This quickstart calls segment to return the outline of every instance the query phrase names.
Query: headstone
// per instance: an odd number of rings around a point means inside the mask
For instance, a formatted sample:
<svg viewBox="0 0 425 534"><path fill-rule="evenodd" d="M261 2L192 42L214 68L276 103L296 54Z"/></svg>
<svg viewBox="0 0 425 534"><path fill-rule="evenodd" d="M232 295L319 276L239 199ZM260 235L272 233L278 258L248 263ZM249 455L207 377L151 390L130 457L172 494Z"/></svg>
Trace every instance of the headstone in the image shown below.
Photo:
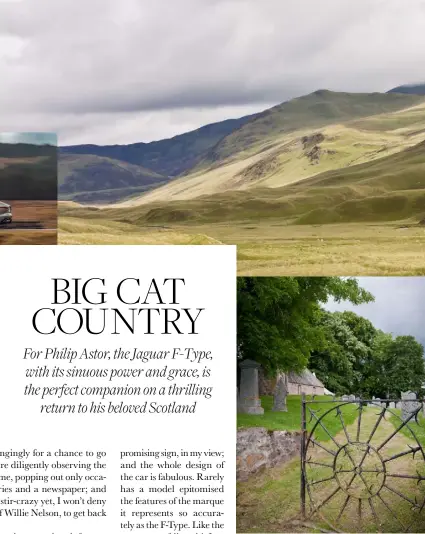
<svg viewBox="0 0 425 534"><path fill-rule="evenodd" d="M343 395L341 398L342 401L347 401L349 400L349 396L347 395Z"/></svg>
<svg viewBox="0 0 425 534"><path fill-rule="evenodd" d="M348 400L352 402L355 401L356 401L356 399L355 395L349 395L348 398Z"/></svg>
<svg viewBox="0 0 425 534"><path fill-rule="evenodd" d="M396 409L400 409L402 408L402 404L401 402L397 402L396 405Z"/></svg>
<svg viewBox="0 0 425 534"><path fill-rule="evenodd" d="M274 392L274 401L272 411L277 411L286 412L287 410L286 399L288 392L286 375L280 372L277 377L276 384Z"/></svg>
<svg viewBox="0 0 425 534"><path fill-rule="evenodd" d="M395 409L396 407L396 403L394 402L390 402L389 404L389 408L391 409Z"/></svg>
<svg viewBox="0 0 425 534"><path fill-rule="evenodd" d="M401 417L403 421L408 420L411 416L412 412L416 412L420 408L421 404L416 400L416 393L409 391L401 394L402 402L401 411L402 409Z"/></svg>
<svg viewBox="0 0 425 534"><path fill-rule="evenodd" d="M258 370L260 366L257 362L250 360L244 360L239 365L241 372L239 394L238 411L241 413L260 415L264 414L264 410L261 406L261 400L259 396L259 389Z"/></svg>

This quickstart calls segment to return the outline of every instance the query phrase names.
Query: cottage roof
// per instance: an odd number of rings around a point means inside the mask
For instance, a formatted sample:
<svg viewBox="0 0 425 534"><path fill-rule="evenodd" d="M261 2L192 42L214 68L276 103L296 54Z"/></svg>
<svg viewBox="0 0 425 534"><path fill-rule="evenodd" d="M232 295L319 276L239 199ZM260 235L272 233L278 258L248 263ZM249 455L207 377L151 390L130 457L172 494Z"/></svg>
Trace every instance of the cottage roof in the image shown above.
<svg viewBox="0 0 425 534"><path fill-rule="evenodd" d="M303 385L307 385L317 387L324 387L324 385L312 372L305 368L301 373L289 372L288 375L288 382Z"/></svg>

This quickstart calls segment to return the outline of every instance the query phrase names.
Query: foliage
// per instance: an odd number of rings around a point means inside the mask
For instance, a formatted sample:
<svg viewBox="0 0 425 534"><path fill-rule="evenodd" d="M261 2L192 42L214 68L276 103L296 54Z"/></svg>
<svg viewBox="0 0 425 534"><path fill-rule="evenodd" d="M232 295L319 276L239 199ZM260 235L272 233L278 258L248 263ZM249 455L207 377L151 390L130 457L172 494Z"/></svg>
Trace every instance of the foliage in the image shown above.
<svg viewBox="0 0 425 534"><path fill-rule="evenodd" d="M323 311L320 323L325 333L326 344L323 350L313 352L309 365L311 369L315 371L319 379L325 383L327 388L336 394L354 391L362 378L359 368L361 363L367 359L369 352L369 347L363 340L356 336L346 320L345 313L332 313Z"/></svg>
<svg viewBox="0 0 425 534"><path fill-rule="evenodd" d="M400 336L396 338L375 328L370 321L351 312L336 313L322 312L321 324L326 331L326 345L324 350L313 352L309 365L310 369L315 371L318 377L326 384L327 388L338 394L347 393L355 393L365 397L398 398L403 391L411 390L419 393L425 380L425 371L422 345L411 336Z"/></svg>
<svg viewBox="0 0 425 534"><path fill-rule="evenodd" d="M372 300L372 296L366 291L360 288L356 280L333 277L305 277L247 278L239 277L238 282L238 357L259 361L267 372L273 373L277 370L285 371L302 369L307 365L311 352L326 345L325 332L320 323L321 314L320 303L325 303L331 296L337 301L348 300L356 304Z"/></svg>

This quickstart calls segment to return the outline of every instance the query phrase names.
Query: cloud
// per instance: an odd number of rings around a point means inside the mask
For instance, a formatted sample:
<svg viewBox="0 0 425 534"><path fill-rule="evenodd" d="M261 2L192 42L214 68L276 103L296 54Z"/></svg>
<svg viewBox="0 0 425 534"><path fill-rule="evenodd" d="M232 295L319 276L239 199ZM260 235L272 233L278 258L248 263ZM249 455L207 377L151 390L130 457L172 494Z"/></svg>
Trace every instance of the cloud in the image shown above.
<svg viewBox="0 0 425 534"><path fill-rule="evenodd" d="M57 145L57 139L56 134L44 132L18 132L20 133L12 132L9 133L7 132L0 133L0 143L17 143L40 144L47 144L55 146Z"/></svg>
<svg viewBox="0 0 425 534"><path fill-rule="evenodd" d="M356 306L343 302L339 303L329 302L325 307L332 311L339 311L350 310L370 320L376 328L395 335L412 335L425 346L425 277L360 277L359 282L360 286L371 292L375 298L375 302Z"/></svg>
<svg viewBox="0 0 425 534"><path fill-rule="evenodd" d="M403 0L358 0L352 3L333 0L182 0L175 2L164 0L87 0L83 5L73 0L23 0L0 2L0 116L7 129L14 129L15 117L20 127L24 116L29 130L51 129L62 122L63 141L90 141L95 142L122 142L148 140L178 133L188 126L199 127L207 115L213 120L221 119L225 109L232 117L259 110L279 102L322 88L352 91L384 91L396 85L423 79L425 59L425 6L423 0L409 0L409 10ZM140 128L130 127L132 120L129 115L140 120ZM181 118L181 126L176 126L175 113ZM96 122L105 126L101 132L96 126ZM160 126L152 127L156 117Z"/></svg>

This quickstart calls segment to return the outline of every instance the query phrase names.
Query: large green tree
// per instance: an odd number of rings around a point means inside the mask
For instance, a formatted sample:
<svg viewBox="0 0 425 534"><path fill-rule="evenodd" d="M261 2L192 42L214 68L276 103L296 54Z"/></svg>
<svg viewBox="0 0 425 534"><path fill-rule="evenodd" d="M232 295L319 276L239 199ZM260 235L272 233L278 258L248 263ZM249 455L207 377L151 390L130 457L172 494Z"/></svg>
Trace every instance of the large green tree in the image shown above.
<svg viewBox="0 0 425 534"><path fill-rule="evenodd" d="M422 345L412 336L397 336L387 348L384 360L384 388L389 397L398 397L402 391L411 390L420 393L425 380L424 349Z"/></svg>
<svg viewBox="0 0 425 534"><path fill-rule="evenodd" d="M238 314L238 357L256 360L270 373L278 371L301 370L307 365L312 352L326 347L326 335L321 320L322 314L321 305L332 298L337 301L345 300L358 304L373 301L372 295L360 287L357 280L351 278L325 277L240 277L237 282Z"/></svg>
<svg viewBox="0 0 425 534"><path fill-rule="evenodd" d="M323 330L325 341L320 349L312 352L308 368L316 372L317 376L332 392L337 394L357 392L362 381L362 362L367 361L370 353L370 347L364 338L357 336L350 325L356 322L353 314L348 316L344 313L322 311L320 325ZM364 319L370 325L364 324L363 326L370 333L369 325L373 328L372 323Z"/></svg>

